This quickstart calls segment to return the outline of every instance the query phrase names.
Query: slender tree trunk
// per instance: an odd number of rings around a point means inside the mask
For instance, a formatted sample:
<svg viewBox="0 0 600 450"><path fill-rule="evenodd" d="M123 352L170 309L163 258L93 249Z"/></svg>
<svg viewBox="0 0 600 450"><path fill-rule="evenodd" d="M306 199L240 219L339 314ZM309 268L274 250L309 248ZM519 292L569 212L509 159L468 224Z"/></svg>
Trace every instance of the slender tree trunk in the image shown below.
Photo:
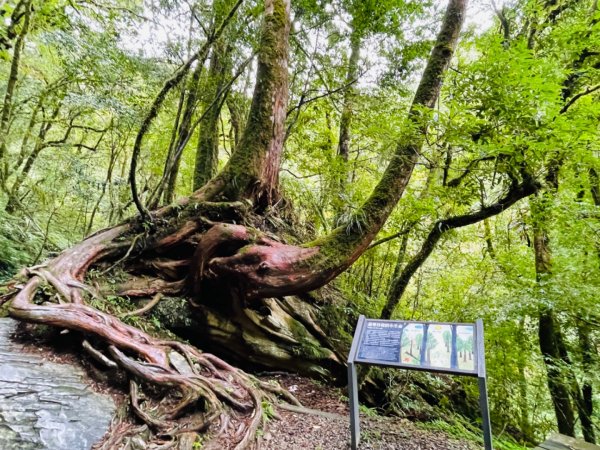
<svg viewBox="0 0 600 450"><path fill-rule="evenodd" d="M591 342L590 335L591 331L589 325L583 321L579 321L577 329L578 333L579 345L581 353L584 376L584 380L581 392L582 396L581 405L584 415L581 421L585 439L589 442L596 443L595 438L594 427L592 422L593 412L593 388L591 380L594 376L594 361L597 357L597 351Z"/></svg>
<svg viewBox="0 0 600 450"><path fill-rule="evenodd" d="M243 115L242 108L237 104L235 99L233 95L228 95L226 101L227 106L229 114L233 136L234 147L238 145L241 135L241 131L243 127Z"/></svg>
<svg viewBox="0 0 600 450"><path fill-rule="evenodd" d="M14 212L19 202L19 191L22 185L27 179L32 168L40 153L46 146L45 137L52 127L54 121L59 114L62 103L59 103L54 110L49 120L41 123L33 150L29 154L21 171L17 176L9 192L9 198L5 208L6 211L10 213ZM65 136L67 136L71 128L70 126Z"/></svg>
<svg viewBox="0 0 600 450"><path fill-rule="evenodd" d="M575 417L569 390L559 366L561 360L561 356L557 339L558 334L556 316L551 308L544 306L540 308L538 332L540 349L547 370L547 382L554 409L559 433L575 437ZM534 223L534 246L536 275L539 282L546 282L551 275L551 256L549 244L549 239L546 229L548 219L546 202L549 194L545 193L544 195L536 198L532 203L532 216Z"/></svg>
<svg viewBox="0 0 600 450"><path fill-rule="evenodd" d="M528 393L528 384L526 376L526 366L529 359L524 352L519 352L519 356L517 359L517 363L519 375L519 397L518 401L519 405L519 423L521 432L523 436L523 441L529 443L534 441L534 435L529 416ZM519 324L518 334L520 341L524 343L528 342L528 337L525 328L525 320L521 317Z"/></svg>
<svg viewBox="0 0 600 450"><path fill-rule="evenodd" d="M219 99L215 105L211 107L199 128L199 136L195 164L193 182L193 189L196 190L203 186L206 182L216 175L218 163L219 135L219 121L223 100ZM221 93L225 83L225 76L228 65L227 62L231 48L227 47L221 42L217 42L213 48L211 57L206 90L212 93L211 97L217 99ZM205 109L209 107L208 102L206 102Z"/></svg>
<svg viewBox="0 0 600 450"><path fill-rule="evenodd" d="M588 442L595 443L595 433L591 415L588 413L580 386L575 373L574 374L572 361L569 355L563 334L560 325L557 321L556 334L556 340L561 360L566 369L565 373L565 377L570 390L572 400L577 410L584 439Z"/></svg>
<svg viewBox="0 0 600 450"><path fill-rule="evenodd" d="M189 138L191 124L193 115L197 108L200 79L203 69L203 65L198 62L196 67L192 74L190 84L187 89L188 93L183 112L181 123L178 131L178 135L167 173L166 187L164 195L164 203L169 204L173 201L179 170L182 155Z"/></svg>
<svg viewBox="0 0 600 450"><path fill-rule="evenodd" d="M21 54L25 44L25 38L29 30L30 22L32 11L32 1L30 0L24 4L25 12L22 28L15 43L8 81L5 93L4 100L0 114L0 185L4 187L8 172L8 164L5 160L7 151L7 142L11 112L13 104L13 98L19 74L19 69Z"/></svg>
<svg viewBox="0 0 600 450"><path fill-rule="evenodd" d="M101 192L96 202L95 203L90 215L90 219L85 232L85 235L89 235L93 227L94 221L98 210L107 190L108 185L112 182L112 174L117 160L118 152L114 145L111 149L111 152L107 172L105 180L102 186Z"/></svg>
<svg viewBox="0 0 600 450"><path fill-rule="evenodd" d="M554 329L556 322L554 315L551 311L545 310L540 313L539 322L539 331L540 347L546 368L548 387L554 408L554 412L556 416L556 422L559 432L568 436L575 436L575 417L568 389L561 375L560 369L557 365L560 360L560 355L557 348Z"/></svg>
<svg viewBox="0 0 600 450"><path fill-rule="evenodd" d="M27 127L22 140L19 155L16 161L10 170L8 174L15 171L19 169L25 158L29 141L33 135L33 131L35 127L38 114L43 105L44 99L44 94L41 94L31 114L30 120ZM43 122L40 126L44 126Z"/></svg>
<svg viewBox="0 0 600 450"><path fill-rule="evenodd" d="M158 184L150 196L148 203L148 207L151 209L156 209L160 204L165 192L166 183L168 178L167 174L171 169L171 164L174 159L175 145L179 131L181 116L186 97L186 87L182 85L179 97L177 110L174 121L173 127L163 170L163 174Z"/></svg>
<svg viewBox="0 0 600 450"><path fill-rule="evenodd" d="M354 104L355 90L351 84L356 81L358 74L358 66L360 54L361 38L356 26L353 26L350 38L350 52L347 69L346 78L346 85L348 86L344 93L342 112L340 120L339 139L337 153L340 162L336 176L338 178L336 187L340 193L344 193L346 189L346 185L348 181L348 165L350 148L351 132L351 128L354 111ZM340 213L344 205L340 205L337 212Z"/></svg>

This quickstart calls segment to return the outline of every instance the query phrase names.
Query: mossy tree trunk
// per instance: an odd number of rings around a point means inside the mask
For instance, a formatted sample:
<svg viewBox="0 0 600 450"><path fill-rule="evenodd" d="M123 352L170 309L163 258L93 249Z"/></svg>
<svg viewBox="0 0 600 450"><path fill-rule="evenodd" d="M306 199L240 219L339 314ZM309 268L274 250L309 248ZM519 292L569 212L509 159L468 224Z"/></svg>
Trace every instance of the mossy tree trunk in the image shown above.
<svg viewBox="0 0 600 450"><path fill-rule="evenodd" d="M356 94L353 85L357 78L361 44L361 37L356 26L353 26L350 37L350 51L346 75L346 89L344 93L342 111L340 119L337 154L339 162L336 172L337 181L335 187L341 194L345 193L348 180L348 164L350 151L351 131L352 122L354 114L354 99ZM343 204L338 201L339 204L336 212L339 216L343 211Z"/></svg>

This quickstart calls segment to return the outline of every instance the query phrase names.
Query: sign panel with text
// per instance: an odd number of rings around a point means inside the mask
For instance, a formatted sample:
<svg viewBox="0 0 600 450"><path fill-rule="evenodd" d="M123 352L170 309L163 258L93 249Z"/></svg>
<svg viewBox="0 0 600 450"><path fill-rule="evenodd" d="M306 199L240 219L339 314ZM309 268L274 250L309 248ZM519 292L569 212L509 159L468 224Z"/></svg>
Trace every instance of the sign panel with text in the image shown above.
<svg viewBox="0 0 600 450"><path fill-rule="evenodd" d="M366 364L478 377L479 397L482 416L482 425L484 436L484 445L486 450L493 450L490 418L488 405L483 334L483 323L480 318L474 323L449 323L370 319L360 316L348 358L348 369L350 413L351 448L357 450L360 437L358 388L356 364Z"/></svg>
<svg viewBox="0 0 600 450"><path fill-rule="evenodd" d="M477 336L474 324L465 324L401 321L392 321L365 319L359 338L358 351L355 358L356 362L405 367L409 369L436 371L453 373L477 375L477 361L476 342Z"/></svg>

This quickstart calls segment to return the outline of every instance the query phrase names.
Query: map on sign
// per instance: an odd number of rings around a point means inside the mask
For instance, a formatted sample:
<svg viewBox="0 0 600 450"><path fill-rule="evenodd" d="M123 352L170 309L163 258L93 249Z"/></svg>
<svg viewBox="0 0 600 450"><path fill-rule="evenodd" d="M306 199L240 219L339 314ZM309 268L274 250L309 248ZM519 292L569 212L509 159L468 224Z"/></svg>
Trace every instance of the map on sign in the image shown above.
<svg viewBox="0 0 600 450"><path fill-rule="evenodd" d="M368 362L427 369L466 372L476 372L475 336L473 324L455 324L370 320L366 320L360 339L356 360Z"/></svg>

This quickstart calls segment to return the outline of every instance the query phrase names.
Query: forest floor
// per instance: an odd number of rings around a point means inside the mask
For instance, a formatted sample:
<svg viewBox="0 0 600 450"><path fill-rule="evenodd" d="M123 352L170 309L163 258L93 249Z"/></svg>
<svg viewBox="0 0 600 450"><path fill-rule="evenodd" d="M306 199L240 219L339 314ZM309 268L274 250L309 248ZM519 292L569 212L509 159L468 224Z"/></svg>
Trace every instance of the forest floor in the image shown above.
<svg viewBox="0 0 600 450"><path fill-rule="evenodd" d="M274 380L292 393L303 405L302 412L297 408L290 410L279 407L274 411L268 407L266 414L275 413L279 418L272 417L268 420L265 429L260 431L260 448L266 450L349 450L349 409L346 391L320 383L314 380L296 375L281 373L267 373L259 377L265 381ZM430 450L473 450L481 448L471 441L461 440L451 437L446 432L428 430L406 419L379 416L369 410L361 411L361 441L359 449ZM23 344L22 351L26 353L30 352L43 356L45 360L82 367L91 375L90 386L94 391L111 396L117 405L123 405L126 401L126 396L111 383L98 379L98 374L88 362L68 343L68 336L61 336L62 342L57 345L56 336L50 345L45 333L37 334L37 327L21 324L16 338Z"/></svg>
<svg viewBox="0 0 600 450"><path fill-rule="evenodd" d="M261 437L261 448L268 450L349 450L349 411L346 393L342 390L321 384L308 378L286 374L274 374L262 377L265 381L274 380L292 392L308 411L302 412L278 409L279 420L270 420ZM430 450L474 450L480 448L476 443L455 439L443 432L427 430L408 420L394 417L386 417L361 413L361 440L359 449Z"/></svg>

